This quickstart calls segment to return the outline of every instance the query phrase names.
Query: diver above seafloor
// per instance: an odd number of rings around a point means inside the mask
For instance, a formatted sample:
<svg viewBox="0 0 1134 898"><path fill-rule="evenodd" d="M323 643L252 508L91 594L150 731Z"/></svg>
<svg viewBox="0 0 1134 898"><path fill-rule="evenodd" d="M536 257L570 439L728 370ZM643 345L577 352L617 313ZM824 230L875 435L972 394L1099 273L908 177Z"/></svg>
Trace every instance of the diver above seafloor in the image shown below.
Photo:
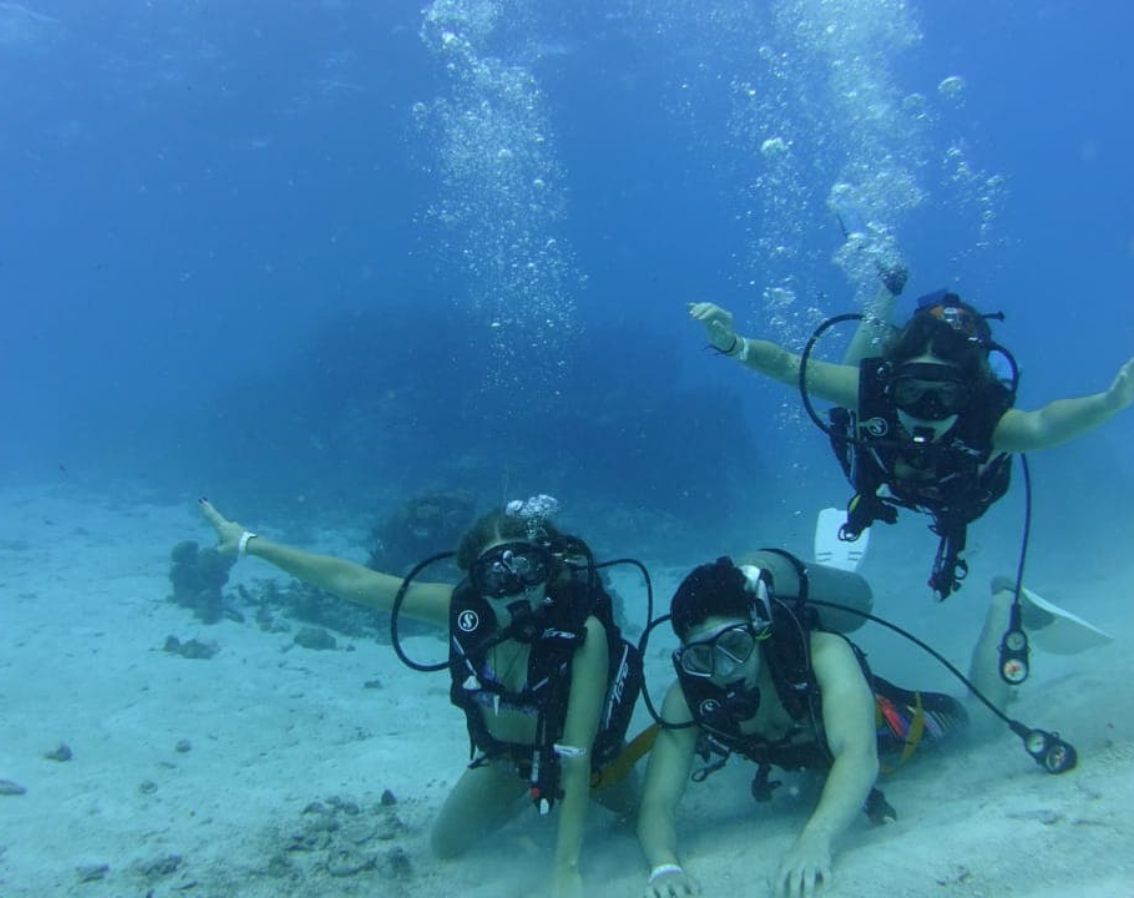
<svg viewBox="0 0 1134 898"><path fill-rule="evenodd" d="M1011 354L993 340L989 320L1003 315L985 315L950 291L943 290L922 297L908 323L895 331L882 316L843 315L822 324L801 356L767 340L748 338L735 333L732 313L710 302L689 303L690 316L703 324L713 349L753 370L800 389L809 411L831 439L839 460L855 490L839 535L843 540L856 540L874 521L895 522L899 507L929 513L940 542L929 585L943 599L959 587L967 572L964 552L967 525L981 516L1008 488L1011 454L1053 447L1095 428L1134 402L1134 358L1124 363L1108 389L1089 396L1056 400L1033 412L1016 409L1017 368ZM831 324L858 319L862 324L846 363L834 364L809 359L811 347ZM882 306L889 308L906 283L906 270L897 266L883 270ZM809 405L811 394L836 403L829 425L819 420ZM1006 379L994 363L1001 357L1012 369Z"/></svg>
<svg viewBox="0 0 1134 898"><path fill-rule="evenodd" d="M432 845L440 856L456 856L506 822L517 808L517 800L527 792L541 813L560 803L554 859L548 876L552 898L583 898L579 866L583 826L590 795L623 815L633 811L638 791L626 775L635 760L633 747L626 751L625 736L641 685L641 664L636 648L622 638L594 559L583 540L560 532L550 521L558 503L542 494L481 516L462 538L454 556L465 578L457 585L414 580L425 565L453 553L428 558L403 580L339 558L309 553L270 541L223 517L206 499L199 500L203 513L218 534L220 552L260 557L297 578L353 602L392 612L392 639L400 658L417 669L449 669L451 676L450 698L465 713L474 759L453 788L432 829ZM435 666L412 662L404 655L396 633L399 614L448 629L449 658Z"/></svg>
<svg viewBox="0 0 1134 898"><path fill-rule="evenodd" d="M760 550L739 566L726 557L694 569L682 582L673 597L670 614L651 623L639 646L644 653L651 629L668 619L681 642L672 659L678 679L668 688L660 713L646 700L661 728L650 756L637 830L649 868L645 898L672 898L700 894L699 884L684 870L677 848L675 813L690 777L697 783L724 765L733 752L758 765L751 792L757 801L769 801L779 782L770 778L772 768L826 772L819 802L792 846L776 865L772 883L774 895L808 898L831 882L834 843L862 810L876 823L897 816L875 785L879 771L893 771L920 750L941 745L967 727L969 716L961 702L945 694L904 690L872 673L862 652L843 634L869 619L913 637L869 613L873 596L866 581L853 572L803 562L780 550ZM1003 713L1011 688L998 675L997 640L1011 613L1013 597L1011 580L997 579L983 630L973 653L969 681L925 644L915 639L969 686L972 695L1019 736L1029 754L1048 772L1061 773L1075 766L1076 751L1056 734L1024 726ZM992 719L978 708L979 723ZM698 753L705 763L692 771Z"/></svg>
<svg viewBox="0 0 1134 898"><path fill-rule="evenodd" d="M959 588L969 569L963 556L968 526L1008 490L1011 453L1020 453L1026 489L1026 511L1011 614L1000 644L1000 674L1007 682L1020 683L1029 676L1029 644L1022 622L1023 575L1030 528L1030 477L1024 451L1053 447L1097 427L1134 402L1134 357L1124 363L1108 390L1085 397L1056 400L1033 412L1014 409L1019 372L1012 354L993 341L988 319L1003 316L982 314L955 294L944 290L922 297L909 321L900 329L891 328L887 319L909 276L900 263L880 267L882 289L875 301L875 315L840 315L821 324L799 356L772 342L737 335L731 313L710 302L691 303L689 315L703 324L714 349L756 371L797 387L812 419L829 436L840 463L855 490L836 538L843 541L859 540L875 520L895 523L899 507L928 513L940 541L928 585L943 599ZM861 323L842 365L810 360L811 349L830 326L851 319ZM836 403L826 424L811 406L811 394Z"/></svg>

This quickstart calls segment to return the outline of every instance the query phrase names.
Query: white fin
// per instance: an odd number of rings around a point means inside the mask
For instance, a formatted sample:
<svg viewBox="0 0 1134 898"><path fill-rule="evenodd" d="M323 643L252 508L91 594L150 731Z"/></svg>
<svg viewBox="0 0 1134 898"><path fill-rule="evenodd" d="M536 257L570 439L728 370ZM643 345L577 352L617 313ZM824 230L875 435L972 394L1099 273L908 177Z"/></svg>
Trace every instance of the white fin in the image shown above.
<svg viewBox="0 0 1134 898"><path fill-rule="evenodd" d="M1030 589L1024 588L1022 592L1022 615L1025 629L1035 644L1044 651L1061 655L1077 654L1112 642L1111 636L1080 617L1048 601ZM1029 618L1036 622L1029 624Z"/></svg>
<svg viewBox="0 0 1134 898"><path fill-rule="evenodd" d="M856 571L865 557L869 542L870 528L864 530L857 541L849 542L839 538L839 531L846 521L846 512L838 508L831 507L821 510L817 518L814 537L814 555L816 563L852 572Z"/></svg>

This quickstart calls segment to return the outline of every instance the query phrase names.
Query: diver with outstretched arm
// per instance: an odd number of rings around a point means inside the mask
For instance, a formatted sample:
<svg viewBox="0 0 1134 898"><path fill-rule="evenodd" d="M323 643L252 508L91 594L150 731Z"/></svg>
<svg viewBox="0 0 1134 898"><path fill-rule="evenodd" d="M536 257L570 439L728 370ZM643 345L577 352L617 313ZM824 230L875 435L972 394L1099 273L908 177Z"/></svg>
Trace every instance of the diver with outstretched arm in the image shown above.
<svg viewBox="0 0 1134 898"><path fill-rule="evenodd" d="M1055 400L1035 411L1007 410L994 431L994 448L1000 451L1019 452L1051 448L1093 430L1134 403L1134 356L1120 367L1108 389L1088 396ZM690 317L702 323L711 344L723 355L740 360L747 368L790 386L797 387L799 379L800 356L769 340L743 337L735 332L732 312L710 302L688 303ZM808 389L814 394L839 405L852 406L856 403L859 388L858 369L850 365L812 361L808 366Z"/></svg>
<svg viewBox="0 0 1134 898"><path fill-rule="evenodd" d="M526 793L542 815L559 806L554 855L547 869L551 898L584 898L580 864L585 817L591 796L624 815L637 803L633 782L610 775L625 743L625 734L640 686L641 666L635 649L623 640L588 547L581 539L561 532L550 521L559 503L544 495L513 502L478 519L461 540L456 552L429 558L413 572L452 553L465 576L457 586L399 578L343 559L311 553L267 540L224 516L206 499L199 500L202 513L216 531L220 553L260 557L297 578L353 602L414 617L448 630L449 660L431 667L407 660L394 637L399 658L419 670L448 670L452 679L451 700L465 714L475 758L459 778L434 823L430 842L440 857L455 857L513 817Z"/></svg>
<svg viewBox="0 0 1134 898"><path fill-rule="evenodd" d="M901 329L890 329L878 319L863 320L849 355L875 350L856 365L820 362L809 357L816 338L831 324L861 316L839 316L821 326L801 356L773 342L737 335L731 312L707 301L688 305L690 316L702 324L713 348L757 372L802 390L809 413L830 438L841 466L856 491L838 535L841 540L854 541L877 520L895 523L899 507L930 514L940 542L929 584L942 599L958 588L969 570L963 557L967 527L1009 490L1011 454L1054 447L1098 427L1134 402L1134 357L1118 370L1109 388L1088 396L1056 400L1032 412L1015 408L1018 369L1010 353L993 339L988 318L952 292L942 290L922 297L909 321ZM829 426L818 419L808 401L814 395L834 403ZM1000 356L1012 367L1012 378L1006 381L989 360ZM884 314L894 295L880 305Z"/></svg>

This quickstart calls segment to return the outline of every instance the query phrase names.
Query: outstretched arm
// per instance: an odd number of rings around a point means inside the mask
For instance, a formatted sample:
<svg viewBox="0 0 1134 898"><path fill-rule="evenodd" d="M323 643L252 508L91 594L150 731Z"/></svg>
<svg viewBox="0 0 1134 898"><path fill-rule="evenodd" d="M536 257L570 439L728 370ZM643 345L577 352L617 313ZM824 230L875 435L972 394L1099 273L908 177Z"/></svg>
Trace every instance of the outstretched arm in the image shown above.
<svg viewBox="0 0 1134 898"><path fill-rule="evenodd" d="M227 519L205 498L198 500L202 513L218 535L218 551L224 554L237 554L243 538L245 554L258 556L297 578L349 601L383 610L390 610L402 580L398 577L378 572L359 564L334 557L310 553L251 535L242 525ZM415 619L447 627L452 586L438 583L413 584L405 597L402 612Z"/></svg>
<svg viewBox="0 0 1134 898"><path fill-rule="evenodd" d="M645 894L646 898L666 898L700 894L699 886L679 865L676 844L675 812L686 787L695 753L698 734L697 727L691 726L679 729L662 727L651 750L638 822L638 837L651 871ZM662 719L673 724L691 722L692 718L679 684L674 683L667 693L662 710Z"/></svg>
<svg viewBox="0 0 1134 898"><path fill-rule="evenodd" d="M863 807L877 777L879 768L874 720L875 707L873 693L849 644L839 636L820 632L812 635L812 665L822 697L822 714L827 742L833 761L818 805L794 844L780 863L773 885L777 895L808 898L831 882L831 850L833 841L844 832Z"/></svg>
<svg viewBox="0 0 1134 898"><path fill-rule="evenodd" d="M701 322L712 345L724 355L742 361L748 368L790 386L797 387L799 380L800 356L771 341L747 338L736 333L731 312L709 302L689 303L689 317ZM808 360L808 389L815 395L840 405L855 407L858 393L858 369L853 366Z"/></svg>
<svg viewBox="0 0 1134 898"><path fill-rule="evenodd" d="M1094 429L1134 403L1134 357L1121 367L1108 390L1085 397L1057 400L1035 411L1028 412L1011 409L1004 414L994 431L993 442L995 450L1006 452L1023 452L1050 448Z"/></svg>

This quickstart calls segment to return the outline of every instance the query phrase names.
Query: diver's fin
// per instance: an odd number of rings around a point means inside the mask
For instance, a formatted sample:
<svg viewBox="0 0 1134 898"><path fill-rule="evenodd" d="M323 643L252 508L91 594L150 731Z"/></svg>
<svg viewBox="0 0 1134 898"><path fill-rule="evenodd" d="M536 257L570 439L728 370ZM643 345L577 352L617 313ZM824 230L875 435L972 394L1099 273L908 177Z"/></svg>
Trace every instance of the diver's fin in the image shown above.
<svg viewBox="0 0 1134 898"><path fill-rule="evenodd" d="M1112 642L1111 636L1078 616L1052 603L1026 587L1021 591L1021 615L1024 628L1036 646L1049 653L1064 655L1076 654ZM1014 589L1014 583L1009 577L996 577L992 584L993 592Z"/></svg>
<svg viewBox="0 0 1134 898"><path fill-rule="evenodd" d="M856 204L852 188L846 184L836 184L829 194L827 202L828 207L835 217L845 240L850 240L853 234L861 235L860 240L868 234L868 225L861 211Z"/></svg>
<svg viewBox="0 0 1134 898"><path fill-rule="evenodd" d="M864 559L869 542L870 528L864 529L858 540L851 542L840 539L839 534L842 527L846 522L846 512L838 508L831 507L821 510L817 518L814 536L814 556L817 563L847 571L855 571Z"/></svg>

